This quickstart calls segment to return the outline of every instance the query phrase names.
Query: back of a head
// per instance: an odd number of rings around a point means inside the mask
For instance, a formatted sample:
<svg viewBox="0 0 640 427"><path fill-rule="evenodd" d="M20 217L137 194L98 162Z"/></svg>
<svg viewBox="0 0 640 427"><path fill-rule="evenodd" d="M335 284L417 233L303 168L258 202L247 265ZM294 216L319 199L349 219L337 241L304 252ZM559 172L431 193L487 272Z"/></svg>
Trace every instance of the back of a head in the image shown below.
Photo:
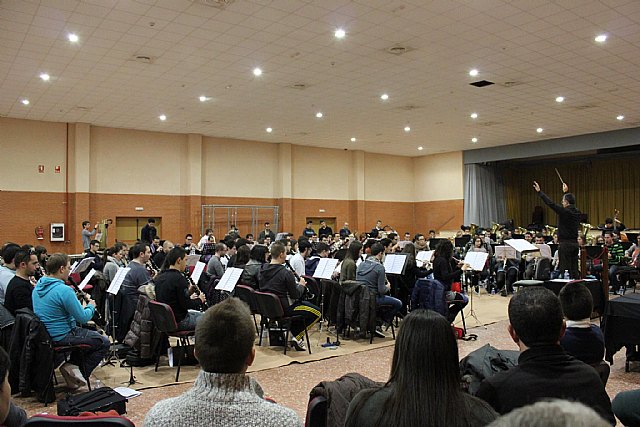
<svg viewBox="0 0 640 427"><path fill-rule="evenodd" d="M250 255L250 259L264 263L268 249L266 246L259 245L255 245L251 248Z"/></svg>
<svg viewBox="0 0 640 427"><path fill-rule="evenodd" d="M600 415L590 408L581 403L557 399L558 400L542 401L516 409L492 422L488 427L518 427L522 426L533 427L608 427L610 424L600 417Z"/></svg>
<svg viewBox="0 0 640 427"><path fill-rule="evenodd" d="M376 256L385 250L381 243L374 243L371 247L371 254L372 256Z"/></svg>
<svg viewBox="0 0 640 427"><path fill-rule="evenodd" d="M14 258L17 252L21 249L20 245L13 243L7 243L3 248L1 256L5 263L6 264L11 264L14 262Z"/></svg>
<svg viewBox="0 0 640 427"><path fill-rule="evenodd" d="M559 298L564 315L567 319L575 321L585 319L589 319L593 310L593 299L591 293L586 286L579 282L567 283L561 290L559 294Z"/></svg>
<svg viewBox="0 0 640 427"><path fill-rule="evenodd" d="M145 251L146 253L146 248L150 245L146 242L138 242L132 246L130 250L130 258L133 259L137 258L142 254L144 255Z"/></svg>
<svg viewBox="0 0 640 427"><path fill-rule="evenodd" d="M317 244L316 249L317 253L328 252L330 252L330 246L327 244L323 242L321 242Z"/></svg>
<svg viewBox="0 0 640 427"><path fill-rule="evenodd" d="M362 250L363 246L360 242L356 241L352 241L349 245L345 258L349 258L353 260L357 260L360 252Z"/></svg>
<svg viewBox="0 0 640 427"><path fill-rule="evenodd" d="M248 305L236 298L229 298L208 309L197 323L195 337L195 349L197 357L202 369L206 372L215 373L240 373L245 371L247 358L251 353L254 343L256 332Z"/></svg>
<svg viewBox="0 0 640 427"><path fill-rule="evenodd" d="M62 253L54 253L48 258L46 266L46 273L49 275L53 275L57 273L60 269L62 267L66 266L70 261L69 255Z"/></svg>
<svg viewBox="0 0 640 427"><path fill-rule="evenodd" d="M275 244L272 244L270 250L270 254L272 259L276 259L277 258L285 252L285 247L281 244L277 243L273 243Z"/></svg>
<svg viewBox="0 0 640 427"><path fill-rule="evenodd" d="M447 239L444 239L439 242L435 249L435 257L442 257L447 258L447 259L451 257L453 253L453 245L451 241Z"/></svg>
<svg viewBox="0 0 640 427"><path fill-rule="evenodd" d="M509 302L508 311L510 323L521 341L528 347L556 344L559 339L563 321L563 315L559 300L553 292L543 287L536 286L525 289L515 294Z"/></svg>

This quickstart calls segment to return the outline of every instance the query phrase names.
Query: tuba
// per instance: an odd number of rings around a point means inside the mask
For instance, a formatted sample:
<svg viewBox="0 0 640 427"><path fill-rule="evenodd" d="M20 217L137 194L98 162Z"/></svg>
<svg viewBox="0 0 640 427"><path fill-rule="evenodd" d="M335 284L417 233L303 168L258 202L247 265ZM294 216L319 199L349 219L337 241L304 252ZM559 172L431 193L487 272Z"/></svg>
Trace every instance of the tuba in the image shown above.
<svg viewBox="0 0 640 427"><path fill-rule="evenodd" d="M497 232L501 230L504 227L500 224L495 222L492 222L490 233L491 234L497 234Z"/></svg>
<svg viewBox="0 0 640 427"><path fill-rule="evenodd" d="M478 228L478 225L473 223L472 222L469 226L469 233L471 236L475 236L477 232Z"/></svg>
<svg viewBox="0 0 640 427"><path fill-rule="evenodd" d="M546 225L545 228L545 230L548 236L552 236L557 230L557 227L552 226L550 225Z"/></svg>
<svg viewBox="0 0 640 427"><path fill-rule="evenodd" d="M527 229L523 227L516 227L514 231L514 234L525 234L527 231Z"/></svg>
<svg viewBox="0 0 640 427"><path fill-rule="evenodd" d="M585 243L590 243L586 241L589 237L588 235L591 229L594 228L591 224L587 223L580 223L580 230L585 239Z"/></svg>

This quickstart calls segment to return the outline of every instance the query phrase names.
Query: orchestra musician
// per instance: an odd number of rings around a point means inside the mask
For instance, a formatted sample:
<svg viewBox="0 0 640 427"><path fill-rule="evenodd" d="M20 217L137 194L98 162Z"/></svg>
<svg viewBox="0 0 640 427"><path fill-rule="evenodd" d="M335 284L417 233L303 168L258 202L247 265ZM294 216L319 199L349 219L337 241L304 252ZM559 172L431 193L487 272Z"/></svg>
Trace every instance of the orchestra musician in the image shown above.
<svg viewBox="0 0 640 427"><path fill-rule="evenodd" d="M136 309L139 294L137 288L148 283L153 279L151 275L145 266L150 259L151 253L148 243L143 242L139 242L131 247L130 251L133 257L128 266L130 268L123 281L116 298L115 308L118 313L116 337L117 341L122 342L128 331Z"/></svg>

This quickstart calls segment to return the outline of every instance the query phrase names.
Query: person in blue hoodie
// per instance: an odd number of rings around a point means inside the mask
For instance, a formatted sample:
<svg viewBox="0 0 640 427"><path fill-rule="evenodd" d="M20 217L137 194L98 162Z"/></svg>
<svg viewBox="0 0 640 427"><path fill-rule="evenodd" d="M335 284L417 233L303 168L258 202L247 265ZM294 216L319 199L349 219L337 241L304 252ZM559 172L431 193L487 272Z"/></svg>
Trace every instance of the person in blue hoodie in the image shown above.
<svg viewBox="0 0 640 427"><path fill-rule="evenodd" d="M85 307L79 302L73 290L65 283L70 273L70 259L68 255L61 253L57 253L50 256L46 268L47 275L39 280L32 294L33 310L43 323L55 345L72 345L85 344L92 347L84 352L81 359L78 354L72 353L69 364L65 364L61 369L62 374L69 385L78 387L84 385L82 378L78 378L74 365L78 367L84 379L88 380L90 375L108 353L110 345L109 339L95 331L79 327L78 324L85 324L93 317L95 310L95 302L90 299Z"/></svg>

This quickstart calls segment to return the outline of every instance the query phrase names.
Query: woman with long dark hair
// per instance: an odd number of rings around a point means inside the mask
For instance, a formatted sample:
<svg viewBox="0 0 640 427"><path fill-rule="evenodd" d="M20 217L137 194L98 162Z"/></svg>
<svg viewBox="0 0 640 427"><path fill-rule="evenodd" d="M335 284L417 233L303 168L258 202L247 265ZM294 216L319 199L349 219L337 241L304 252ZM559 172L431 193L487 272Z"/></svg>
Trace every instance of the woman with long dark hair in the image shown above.
<svg viewBox="0 0 640 427"><path fill-rule="evenodd" d="M352 241L347 249L344 260L342 261L340 273L340 282L343 282L347 280L356 280L356 266L362 252L363 247L362 243L356 241Z"/></svg>
<svg viewBox="0 0 640 427"><path fill-rule="evenodd" d="M404 272L400 277L398 284L397 293L395 296L403 302L403 307L401 312L404 316L406 313L406 308L410 301L410 296L417 279L425 277L430 273L426 268L418 268L416 260L416 246L412 243L407 243L403 248L401 253L407 255Z"/></svg>
<svg viewBox="0 0 640 427"><path fill-rule="evenodd" d="M392 426L399 427L428 426L465 427L485 426L497 418L496 412L485 402L461 391L457 344L450 323L436 312L419 309L411 312L403 321L396 339L390 377L386 384L381 388L364 390L357 394L349 406L346 418L345 427Z"/></svg>
<svg viewBox="0 0 640 427"><path fill-rule="evenodd" d="M433 267L433 271L434 279L439 281L444 285L445 297L449 305L449 311L448 318L450 322L453 322L458 313L468 304L468 298L464 295L460 293L452 291L452 283L456 280L460 280L462 273L458 262L453 256L453 243L449 240L441 240L435 249Z"/></svg>

